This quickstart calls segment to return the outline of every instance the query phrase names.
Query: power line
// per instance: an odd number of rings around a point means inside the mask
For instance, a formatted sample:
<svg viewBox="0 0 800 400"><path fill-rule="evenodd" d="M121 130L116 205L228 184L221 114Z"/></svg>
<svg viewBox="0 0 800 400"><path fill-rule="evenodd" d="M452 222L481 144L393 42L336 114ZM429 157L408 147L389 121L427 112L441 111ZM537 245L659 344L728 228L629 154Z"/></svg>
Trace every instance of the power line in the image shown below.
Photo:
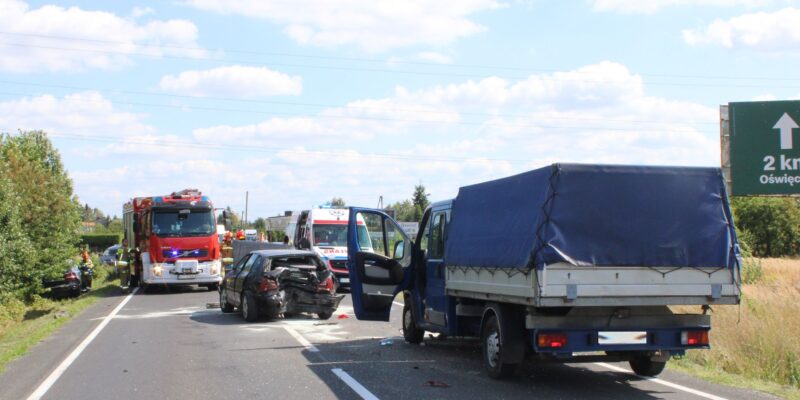
<svg viewBox="0 0 800 400"><path fill-rule="evenodd" d="M202 107L166 104L155 104L119 101L115 101L116 104L181 109L190 109L204 111L212 111L246 113L266 115L277 117L326 119L341 120L386 122L394 122L414 124L423 124L456 125L486 127L527 128L558 130L568 129L572 130L627 131L639 131L645 129L650 132L695 132L695 129L687 128L671 128L655 129L651 127L626 128L614 127L592 127L533 124L525 124L494 122L479 122L432 120L421 120L358 116L334 115L319 115L309 116L273 111L245 110L210 107ZM91 99L70 99L74 101L97 103L98 101ZM26 94L4 92L0 92L0 95L6 95L17 96Z"/></svg>
<svg viewBox="0 0 800 400"><path fill-rule="evenodd" d="M107 54L126 56L140 56L158 58L180 59L198 61L206 61L220 63L232 63L262 66L266 67L267 63L242 60L229 60L207 57L176 56L161 54L157 55L137 52L112 51L108 50L71 48L37 45L26 43L16 43L4 41L0 41L1 44L17 47L38 48L53 50ZM481 74L472 74L449 72L412 71L373 68L311 65L307 64L268 63L272 66L357 72L386 73L426 76L437 76L471 78L485 78L488 76ZM648 85L675 87L718 87L741 88L764 88L796 89L800 86L790 86L782 85L776 86L729 84L691 83L647 82ZM559 78L552 75L548 77L537 76L536 79L544 81L602 84L625 84L629 82L622 81L599 79L588 80ZM491 75L500 78L518 80L527 79L531 76L509 76ZM582 73L579 71L570 71L569 73Z"/></svg>
<svg viewBox="0 0 800 400"><path fill-rule="evenodd" d="M244 99L182 95L123 90L94 88L74 86L8 81L0 80L0 83L25 86L46 87L75 90L98 91L127 94L170 97L175 98L226 101L245 103L282 105L323 108L350 108L368 110L378 110L398 112L434 114L460 116L477 116L495 118L532 118L534 116L523 114L465 112L381 107L326 104ZM218 111L307 117L303 115L270 111L231 109L215 107L204 107L180 105L169 105L120 101L114 100L116 104L138 105L143 106L195 109L199 110ZM537 119L600 122L617 122L629 124L669 124L669 122L661 122L641 120L594 118L553 117L537 117ZM682 120L681 123L688 123L700 125L709 125L718 123L695 120ZM35 94L4 92L8 95L35 96ZM313 117L332 118L339 116L323 116L317 115ZM354 119L375 119L364 117L347 117ZM381 120L393 120L391 119L377 119Z"/></svg>
<svg viewBox="0 0 800 400"><path fill-rule="evenodd" d="M372 63L428 66L439 68L451 68L484 69L551 73L564 71L551 68L540 68L513 66L463 64L455 63L444 64L431 62L352 57L310 55L293 53L244 50L217 48L225 53L267 56L287 57L309 59L339 61ZM116 41L81 37L0 31L0 35L49 39L121 45L133 45L139 47L199 51L207 51L209 50L198 46L182 46L165 44L137 43L130 41ZM748 80L783 81L791 80L798 81L800 77L794 78L784 77L709 75L697 75L650 73L639 73L636 75L645 76L670 78ZM571 71L571 73L589 73L580 71Z"/></svg>
<svg viewBox="0 0 800 400"><path fill-rule="evenodd" d="M87 135L64 133L47 133L49 137L78 141L85 141L153 146L223 150L243 152L275 154L279 153L300 154L309 154L318 156L342 158L371 158L407 160L411 161L462 162L476 160L483 160L495 162L526 162L531 161L526 159L504 159L481 157L423 156L386 153L359 153L336 151L296 149L284 147L246 146L238 146L206 143L173 141L160 139L155 141L139 140L129 137Z"/></svg>

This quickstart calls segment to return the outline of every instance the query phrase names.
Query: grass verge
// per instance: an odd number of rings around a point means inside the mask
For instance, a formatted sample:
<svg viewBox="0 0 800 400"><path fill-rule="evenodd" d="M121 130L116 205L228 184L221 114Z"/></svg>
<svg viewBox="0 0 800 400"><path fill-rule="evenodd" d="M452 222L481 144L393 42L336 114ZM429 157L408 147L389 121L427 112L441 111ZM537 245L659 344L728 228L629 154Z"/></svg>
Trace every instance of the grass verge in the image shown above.
<svg viewBox="0 0 800 400"><path fill-rule="evenodd" d="M671 368L691 373L704 379L729 385L750 388L774 394L781 397L800 400L800 319L797 306L800 302L800 260L780 259L748 259L748 278L742 288L741 306L715 306L712 313L711 350L688 351L685 358L668 364Z"/></svg>
<svg viewBox="0 0 800 400"><path fill-rule="evenodd" d="M74 299L58 300L38 299L31 304L26 306L24 316L21 321L0 321L0 372L4 371L8 363L23 355L34 345L48 336L98 300L119 290L119 279L105 279L101 282L93 282L94 289L88 293Z"/></svg>

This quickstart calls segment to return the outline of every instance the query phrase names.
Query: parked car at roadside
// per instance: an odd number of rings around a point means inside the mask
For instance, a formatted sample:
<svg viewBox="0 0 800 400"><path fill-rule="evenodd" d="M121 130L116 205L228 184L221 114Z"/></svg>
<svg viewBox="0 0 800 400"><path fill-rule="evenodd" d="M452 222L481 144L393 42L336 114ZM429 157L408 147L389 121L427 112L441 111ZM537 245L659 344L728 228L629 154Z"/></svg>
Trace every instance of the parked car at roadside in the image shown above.
<svg viewBox="0 0 800 400"><path fill-rule="evenodd" d="M263 315L273 317L301 313L315 314L321 319L329 319L337 308L344 295L337 295L333 273L315 252L287 249L261 250L252 251L227 270L220 291L220 306L223 312L228 313L239 307L246 321L254 321Z"/></svg>
<svg viewBox="0 0 800 400"><path fill-rule="evenodd" d="M99 260L101 264L112 266L116 266L117 258L117 252L120 248L119 244L113 245L109 247L99 256Z"/></svg>
<svg viewBox="0 0 800 400"><path fill-rule="evenodd" d="M81 273L77 264L70 260L70 266L59 279L45 279L43 283L45 290L46 288L45 295L54 299L60 299L70 297L78 297L81 293Z"/></svg>

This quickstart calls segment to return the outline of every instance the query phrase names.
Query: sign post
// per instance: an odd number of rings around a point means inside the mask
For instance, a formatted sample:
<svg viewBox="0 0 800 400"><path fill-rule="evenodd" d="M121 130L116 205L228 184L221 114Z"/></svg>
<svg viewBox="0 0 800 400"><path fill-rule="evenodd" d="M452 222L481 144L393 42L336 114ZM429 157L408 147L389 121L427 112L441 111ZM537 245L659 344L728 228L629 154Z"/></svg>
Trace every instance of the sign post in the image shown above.
<svg viewBox="0 0 800 400"><path fill-rule="evenodd" d="M722 165L730 195L800 195L800 116L800 101L769 101L767 102L737 102L721 107L721 135Z"/></svg>

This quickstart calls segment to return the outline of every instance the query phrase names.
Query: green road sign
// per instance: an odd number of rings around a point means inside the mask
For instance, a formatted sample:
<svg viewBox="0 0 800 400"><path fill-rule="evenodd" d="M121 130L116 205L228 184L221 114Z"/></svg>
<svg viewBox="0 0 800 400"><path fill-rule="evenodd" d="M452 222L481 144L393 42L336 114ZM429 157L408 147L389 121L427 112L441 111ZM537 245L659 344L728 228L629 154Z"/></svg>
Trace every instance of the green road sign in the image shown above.
<svg viewBox="0 0 800 400"><path fill-rule="evenodd" d="M800 118L800 101L771 101L767 102L743 102L729 103L730 133L730 164L733 195L787 195L800 194Z"/></svg>

